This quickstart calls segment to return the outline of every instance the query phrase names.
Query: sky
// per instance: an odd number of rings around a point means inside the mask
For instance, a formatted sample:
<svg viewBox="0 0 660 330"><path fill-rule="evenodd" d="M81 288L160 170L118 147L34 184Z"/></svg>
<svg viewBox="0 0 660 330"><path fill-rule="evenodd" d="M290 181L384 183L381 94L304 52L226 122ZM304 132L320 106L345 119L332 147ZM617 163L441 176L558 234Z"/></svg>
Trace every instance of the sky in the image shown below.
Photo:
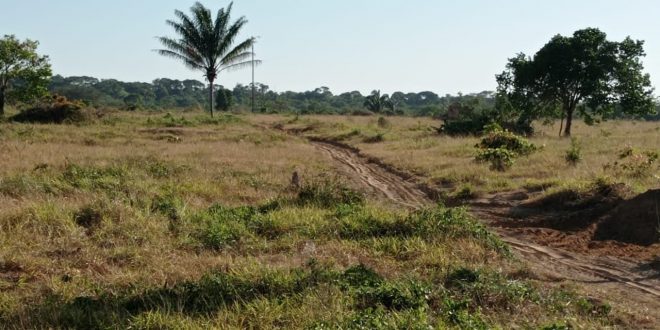
<svg viewBox="0 0 660 330"><path fill-rule="evenodd" d="M255 51L263 64L256 69L256 80L277 91L304 91L325 85L335 93L357 90L365 94L376 88L388 93L396 91L412 92L432 91L441 95L495 90L494 76L503 70L508 59L521 52L532 55L555 34L569 35L580 28L597 27L607 33L610 39L619 41L628 36L646 41L645 67L656 87L660 81L660 0L537 0L455 0L235 0L232 18L243 16L249 21L240 37L259 36ZM29 38L40 42L39 52L50 56L54 73L66 76L81 75L126 81L151 81L156 78L189 79L203 80L202 73L190 70L172 59L159 56L154 50L160 48L156 36L175 36L164 20L173 19L175 8L187 12L194 1L184 0L0 0L0 34L13 34L22 39ZM247 69L235 72L222 73L217 84L232 87L237 83L249 84L252 73ZM202 1L215 12L230 2L224 0Z"/></svg>

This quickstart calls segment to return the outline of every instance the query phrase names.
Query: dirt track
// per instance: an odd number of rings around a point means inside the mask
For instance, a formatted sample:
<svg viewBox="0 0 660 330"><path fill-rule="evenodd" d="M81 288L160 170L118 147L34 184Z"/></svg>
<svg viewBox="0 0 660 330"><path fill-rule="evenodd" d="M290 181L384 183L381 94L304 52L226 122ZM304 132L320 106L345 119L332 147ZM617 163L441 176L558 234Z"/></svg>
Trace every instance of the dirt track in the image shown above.
<svg viewBox="0 0 660 330"><path fill-rule="evenodd" d="M612 257L599 257L584 255L543 246L533 243L523 235L502 227L492 229L499 234L502 240L508 243L517 255L526 262L539 279L553 282L572 281L579 283L585 294L611 302L614 307L647 318L641 328L655 328L660 326L660 277L653 269L646 270L639 264ZM372 162L358 152L349 148L327 142L313 141L315 146L330 156L339 165L338 170L362 186L372 191L375 195L409 208L415 209L433 203L424 191L418 188L417 184L406 179L381 164ZM470 210L479 219L490 224L495 223L505 217L508 203L514 195L501 194L487 197L470 204Z"/></svg>

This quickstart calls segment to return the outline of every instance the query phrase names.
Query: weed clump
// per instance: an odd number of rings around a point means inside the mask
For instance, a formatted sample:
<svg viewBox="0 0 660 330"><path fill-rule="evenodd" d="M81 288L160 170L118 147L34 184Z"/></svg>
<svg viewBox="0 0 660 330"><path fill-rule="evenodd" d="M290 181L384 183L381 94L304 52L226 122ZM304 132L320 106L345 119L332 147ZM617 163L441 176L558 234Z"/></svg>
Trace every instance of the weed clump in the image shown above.
<svg viewBox="0 0 660 330"><path fill-rule="evenodd" d="M365 137L363 140L364 143L379 143L384 141L385 139L384 137L384 133L377 133L376 135L370 136Z"/></svg>
<svg viewBox="0 0 660 330"><path fill-rule="evenodd" d="M337 180L323 179L318 180L303 184L298 192L295 202L299 205L311 205L319 207L328 208L342 204L353 205L365 203L365 198L363 194L349 188Z"/></svg>
<svg viewBox="0 0 660 330"><path fill-rule="evenodd" d="M378 127L385 129L388 129L392 127L392 125L389 120L387 120L384 116L383 118L382 116L378 118L377 123Z"/></svg>
<svg viewBox="0 0 660 330"><path fill-rule="evenodd" d="M485 246L506 255L509 253L508 247L494 235L488 231L486 227L471 217L464 208L447 208L440 206L434 208L424 209L404 216L392 214L384 215L375 213L368 209L362 208L355 208L350 212L339 213L337 220L332 222L327 231L332 233L336 233L342 238L355 240L392 237L397 238L405 238L418 237L426 240L445 239L458 239L463 238L472 239Z"/></svg>
<svg viewBox="0 0 660 330"><path fill-rule="evenodd" d="M99 206L88 205L75 212L74 216L74 220L76 224L88 230L98 226L102 222L103 218L102 214L98 207Z"/></svg>
<svg viewBox="0 0 660 330"><path fill-rule="evenodd" d="M202 243L207 247L218 250L228 247L232 247L249 238L251 234L246 225L257 215L257 210L253 207L245 207L229 208L218 205L214 205L207 211L195 216L194 220L202 225L202 229L198 232L198 236Z"/></svg>

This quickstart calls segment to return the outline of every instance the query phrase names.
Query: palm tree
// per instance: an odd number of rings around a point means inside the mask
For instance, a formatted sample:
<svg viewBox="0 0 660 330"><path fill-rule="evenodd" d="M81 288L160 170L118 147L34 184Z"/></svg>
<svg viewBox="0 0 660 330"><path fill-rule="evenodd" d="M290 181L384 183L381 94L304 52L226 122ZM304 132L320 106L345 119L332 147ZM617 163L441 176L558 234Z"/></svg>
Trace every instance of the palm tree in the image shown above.
<svg viewBox="0 0 660 330"><path fill-rule="evenodd" d="M209 83L209 109L213 117L213 105L214 83L219 73L225 70L239 69L260 61L253 61L253 54L251 50L256 40L253 36L233 47L235 40L242 28L248 22L243 16L231 23L230 16L233 3L230 3L228 7L219 10L214 20L211 11L197 1L191 8L191 17L178 10L174 11L177 21L167 20L167 24L172 27L179 39L164 37L158 38L165 48L157 50L159 54L180 60L191 69L204 71L204 76Z"/></svg>
<svg viewBox="0 0 660 330"><path fill-rule="evenodd" d="M387 108L394 111L394 105L389 96L389 95L385 94L381 96L380 90L374 90L370 95L366 97L363 106L369 110L376 113L380 113L383 109Z"/></svg>

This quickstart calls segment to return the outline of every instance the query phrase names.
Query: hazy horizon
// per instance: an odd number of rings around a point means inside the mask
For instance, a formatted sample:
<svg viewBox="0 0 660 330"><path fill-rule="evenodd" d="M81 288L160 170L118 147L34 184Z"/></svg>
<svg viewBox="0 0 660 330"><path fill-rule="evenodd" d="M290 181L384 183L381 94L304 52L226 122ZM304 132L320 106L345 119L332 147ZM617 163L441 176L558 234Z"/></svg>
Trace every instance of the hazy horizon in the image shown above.
<svg viewBox="0 0 660 330"><path fill-rule="evenodd" d="M645 71L650 74L655 87L660 79L660 63L652 60L660 56L660 25L654 17L660 10L660 4L653 1L634 1L635 6L623 5L619 2L587 0L576 4L566 0L541 3L510 0L496 3L476 0L458 3L423 1L410 2L365 0L358 3L344 0L331 2L237 0L234 4L233 19L245 15L249 21L241 37L261 36L255 50L263 63L256 71L256 80L277 91L304 91L327 85L335 94L356 90L365 94L377 88L387 93L432 91L438 94L475 93L496 88L494 75L502 71L508 59L521 51L531 56L555 34L568 35L580 28L596 27L606 32L611 40L621 40L627 36L646 41ZM186 11L195 1L142 1L138 3L126 0L99 3L77 0L58 2L39 0L22 0L6 5L0 27L4 34L13 34L22 39L29 38L40 42L39 52L50 56L54 74L149 82L157 78L204 80L201 73L188 70L179 62L160 56L151 50L161 48L155 36L174 35L164 20L173 18L174 9ZM248 69L221 75L217 84L232 87L237 83L250 84L252 72ZM200 1L214 11L227 5L230 1Z"/></svg>

